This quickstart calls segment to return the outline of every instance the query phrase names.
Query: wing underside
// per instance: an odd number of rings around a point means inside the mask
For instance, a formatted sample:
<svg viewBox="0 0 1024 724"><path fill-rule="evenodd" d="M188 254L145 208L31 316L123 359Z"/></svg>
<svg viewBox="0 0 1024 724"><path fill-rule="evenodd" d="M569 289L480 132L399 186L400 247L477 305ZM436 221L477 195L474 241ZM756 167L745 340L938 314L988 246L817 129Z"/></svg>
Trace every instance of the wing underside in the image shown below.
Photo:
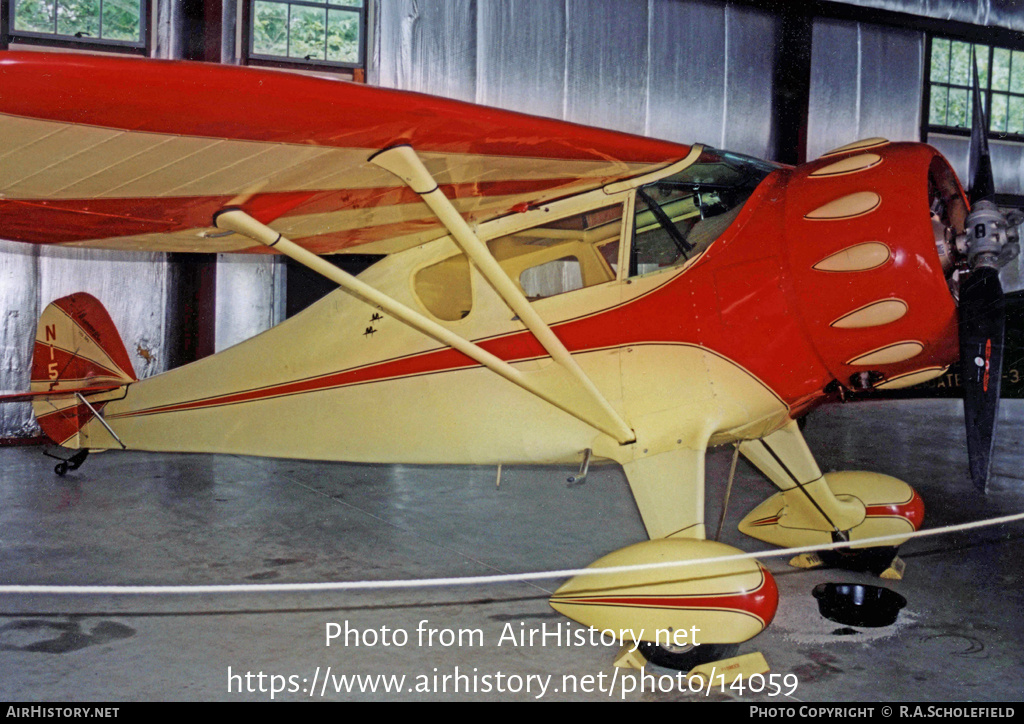
<svg viewBox="0 0 1024 724"><path fill-rule="evenodd" d="M687 154L685 146L419 95L273 71L134 59L0 52L0 238L36 243L141 251L264 252L245 238L212 228L214 212L236 206L315 253L390 253L442 236L447 232L413 192L366 159L377 151L398 144L412 145L460 213L472 224L658 168Z"/></svg>

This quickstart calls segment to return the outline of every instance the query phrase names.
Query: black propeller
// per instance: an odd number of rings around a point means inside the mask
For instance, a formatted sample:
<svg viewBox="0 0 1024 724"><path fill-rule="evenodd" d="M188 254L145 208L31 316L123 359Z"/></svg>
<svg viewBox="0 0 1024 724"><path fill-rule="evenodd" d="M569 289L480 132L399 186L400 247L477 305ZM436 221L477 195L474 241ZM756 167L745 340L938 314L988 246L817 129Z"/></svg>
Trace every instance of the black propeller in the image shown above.
<svg viewBox="0 0 1024 724"><path fill-rule="evenodd" d="M995 187L987 140L987 124L981 100L976 60L974 64L973 113L970 151L971 183L968 193L972 209L965 222L965 233L958 241L958 249L966 254L967 270L960 284L959 303L959 339L965 398L964 404L970 471L975 487L984 493L987 487L1000 394L1005 325L1003 292L999 277L999 267L1016 256L1018 247L1014 226L1021 221L1016 214L1009 220L1000 212L995 203Z"/></svg>
<svg viewBox="0 0 1024 724"><path fill-rule="evenodd" d="M1003 294L997 268L979 267L973 270L961 286L959 306L959 340L964 390L964 406L970 471L975 487L982 492L986 491L992 452L996 417L999 405L1004 333L1004 311Z"/></svg>

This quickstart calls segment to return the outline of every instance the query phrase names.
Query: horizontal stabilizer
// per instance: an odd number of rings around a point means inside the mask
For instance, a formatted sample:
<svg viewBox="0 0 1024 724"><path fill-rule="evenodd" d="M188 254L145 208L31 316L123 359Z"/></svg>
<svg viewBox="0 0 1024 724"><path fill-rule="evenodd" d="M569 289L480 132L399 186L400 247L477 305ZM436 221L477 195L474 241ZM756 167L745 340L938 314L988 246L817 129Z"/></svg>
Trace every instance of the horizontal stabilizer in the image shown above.
<svg viewBox="0 0 1024 724"><path fill-rule="evenodd" d="M18 392L7 392L0 394L0 403L36 402L40 400L57 399L73 397L77 394L89 395L90 394L115 390L123 385L98 385L70 390L53 390Z"/></svg>

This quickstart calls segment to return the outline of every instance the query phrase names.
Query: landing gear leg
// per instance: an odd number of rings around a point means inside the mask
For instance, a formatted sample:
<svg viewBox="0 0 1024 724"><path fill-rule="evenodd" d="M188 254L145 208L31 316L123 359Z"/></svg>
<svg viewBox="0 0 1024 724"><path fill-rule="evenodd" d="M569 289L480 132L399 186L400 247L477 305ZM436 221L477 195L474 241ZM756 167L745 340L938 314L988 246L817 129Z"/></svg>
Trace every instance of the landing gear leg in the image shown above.
<svg viewBox="0 0 1024 724"><path fill-rule="evenodd" d="M791 423L763 439L743 442L739 450L782 491L755 507L740 523L741 532L767 542L785 547L799 547L861 540L884 536L908 536L919 528L924 518L924 507L919 496L903 481L878 473L859 471L843 471L822 475L795 423ZM870 573L889 579L901 579L905 566L893 544L902 543L906 538L897 538L888 546L827 550L799 555L790 564L803 569L823 565Z"/></svg>

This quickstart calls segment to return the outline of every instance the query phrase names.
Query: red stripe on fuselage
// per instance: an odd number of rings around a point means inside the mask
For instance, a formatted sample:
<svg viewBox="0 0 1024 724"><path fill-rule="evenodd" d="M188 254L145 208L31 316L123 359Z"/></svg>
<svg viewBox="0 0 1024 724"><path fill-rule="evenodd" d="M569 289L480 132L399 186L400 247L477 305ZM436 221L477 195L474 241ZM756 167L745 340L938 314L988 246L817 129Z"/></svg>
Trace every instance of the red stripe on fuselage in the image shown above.
<svg viewBox="0 0 1024 724"><path fill-rule="evenodd" d="M715 284L715 271L752 253L773 274L781 278L784 273L770 245L751 250L751 245L729 243L746 221L772 225L772 218L753 214L753 197L729 231L687 269L665 273L665 282L635 299L552 326L567 349L574 354L641 345L683 345L700 347L743 367L785 404L792 405L819 398L831 377L811 349L795 317L789 314L777 284L774 297L759 306L759 314L742 317L742 327L722 324ZM317 391L342 386L474 367L476 363L452 349L440 349L352 369L342 370L315 377L125 413L121 416L189 410ZM531 332L523 331L476 341L481 347L505 361L513 362L548 356Z"/></svg>
<svg viewBox="0 0 1024 724"><path fill-rule="evenodd" d="M345 386L434 372L449 371L474 366L478 364L461 353L451 349L445 349L326 375L260 388L206 398L111 415L107 419L201 409L318 391Z"/></svg>

